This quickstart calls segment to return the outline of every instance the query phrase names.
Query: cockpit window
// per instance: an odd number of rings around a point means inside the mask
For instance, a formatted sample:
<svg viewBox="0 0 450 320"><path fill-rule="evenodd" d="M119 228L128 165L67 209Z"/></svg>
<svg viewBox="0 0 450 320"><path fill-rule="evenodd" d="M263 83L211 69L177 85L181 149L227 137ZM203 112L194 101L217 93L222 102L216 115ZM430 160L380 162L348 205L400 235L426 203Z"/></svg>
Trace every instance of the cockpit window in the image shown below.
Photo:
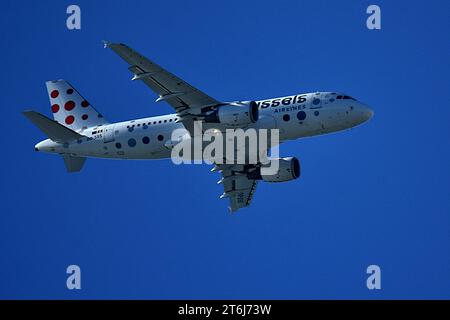
<svg viewBox="0 0 450 320"><path fill-rule="evenodd" d="M336 99L351 100L355 101L357 100L349 96L344 96L340 95L336 97L338 98Z"/></svg>

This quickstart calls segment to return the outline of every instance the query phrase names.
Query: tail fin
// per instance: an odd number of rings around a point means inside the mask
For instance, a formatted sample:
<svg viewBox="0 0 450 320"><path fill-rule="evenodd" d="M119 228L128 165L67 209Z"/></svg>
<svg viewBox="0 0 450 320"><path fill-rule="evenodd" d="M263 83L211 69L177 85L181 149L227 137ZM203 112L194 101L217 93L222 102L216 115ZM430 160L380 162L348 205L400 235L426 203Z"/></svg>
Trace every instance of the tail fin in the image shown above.
<svg viewBox="0 0 450 320"><path fill-rule="evenodd" d="M47 81L46 84L49 97L54 118L57 122L73 130L78 131L91 127L108 123L98 111L85 99L65 80L55 80L53 81Z"/></svg>

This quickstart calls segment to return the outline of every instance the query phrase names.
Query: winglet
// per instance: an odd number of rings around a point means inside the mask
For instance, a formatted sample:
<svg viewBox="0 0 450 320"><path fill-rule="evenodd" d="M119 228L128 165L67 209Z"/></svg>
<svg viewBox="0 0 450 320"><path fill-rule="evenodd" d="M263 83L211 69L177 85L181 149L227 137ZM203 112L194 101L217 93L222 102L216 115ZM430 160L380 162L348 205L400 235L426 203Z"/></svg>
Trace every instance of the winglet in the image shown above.
<svg viewBox="0 0 450 320"><path fill-rule="evenodd" d="M110 47L111 44L112 43L106 40L102 40L103 45L105 49Z"/></svg>
<svg viewBox="0 0 450 320"><path fill-rule="evenodd" d="M233 206L228 206L228 209L230 214L233 214L238 210L232 207Z"/></svg>

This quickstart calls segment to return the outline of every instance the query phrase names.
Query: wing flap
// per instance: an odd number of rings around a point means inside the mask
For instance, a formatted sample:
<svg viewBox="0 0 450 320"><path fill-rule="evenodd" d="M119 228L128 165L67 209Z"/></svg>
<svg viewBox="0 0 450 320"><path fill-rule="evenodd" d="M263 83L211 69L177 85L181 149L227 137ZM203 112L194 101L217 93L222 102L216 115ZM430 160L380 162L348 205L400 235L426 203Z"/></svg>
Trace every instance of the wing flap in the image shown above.
<svg viewBox="0 0 450 320"><path fill-rule="evenodd" d="M257 181L253 179L249 179L246 172L250 166L236 165L217 165L212 171L222 171L222 178L219 182L224 185L224 192L220 198L229 198L230 204L229 208L231 212L235 212L240 209L248 206L251 202L257 186Z"/></svg>

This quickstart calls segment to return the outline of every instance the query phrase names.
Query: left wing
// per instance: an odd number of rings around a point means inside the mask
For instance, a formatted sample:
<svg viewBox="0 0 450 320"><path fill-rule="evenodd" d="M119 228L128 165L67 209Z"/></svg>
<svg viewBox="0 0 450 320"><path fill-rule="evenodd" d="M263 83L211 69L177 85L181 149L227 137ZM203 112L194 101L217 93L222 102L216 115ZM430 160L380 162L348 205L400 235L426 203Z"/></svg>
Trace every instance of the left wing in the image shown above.
<svg viewBox="0 0 450 320"><path fill-rule="evenodd" d="M249 178L248 176L250 172L256 169L256 165L241 165L235 164L233 165L228 164L216 165L211 171L218 171L222 173L222 179L218 182L224 185L224 192L220 198L229 198L230 202L229 208L232 213L239 209L250 205L254 193L257 185L257 180Z"/></svg>
<svg viewBox="0 0 450 320"><path fill-rule="evenodd" d="M220 105L220 102L204 93L191 85L185 81L156 64L124 44L120 44L104 42L106 47L110 48L129 64L129 69L134 75L133 80L141 80L160 97L156 98L156 102L165 101L172 106L181 117L196 108L200 108L210 106Z"/></svg>

